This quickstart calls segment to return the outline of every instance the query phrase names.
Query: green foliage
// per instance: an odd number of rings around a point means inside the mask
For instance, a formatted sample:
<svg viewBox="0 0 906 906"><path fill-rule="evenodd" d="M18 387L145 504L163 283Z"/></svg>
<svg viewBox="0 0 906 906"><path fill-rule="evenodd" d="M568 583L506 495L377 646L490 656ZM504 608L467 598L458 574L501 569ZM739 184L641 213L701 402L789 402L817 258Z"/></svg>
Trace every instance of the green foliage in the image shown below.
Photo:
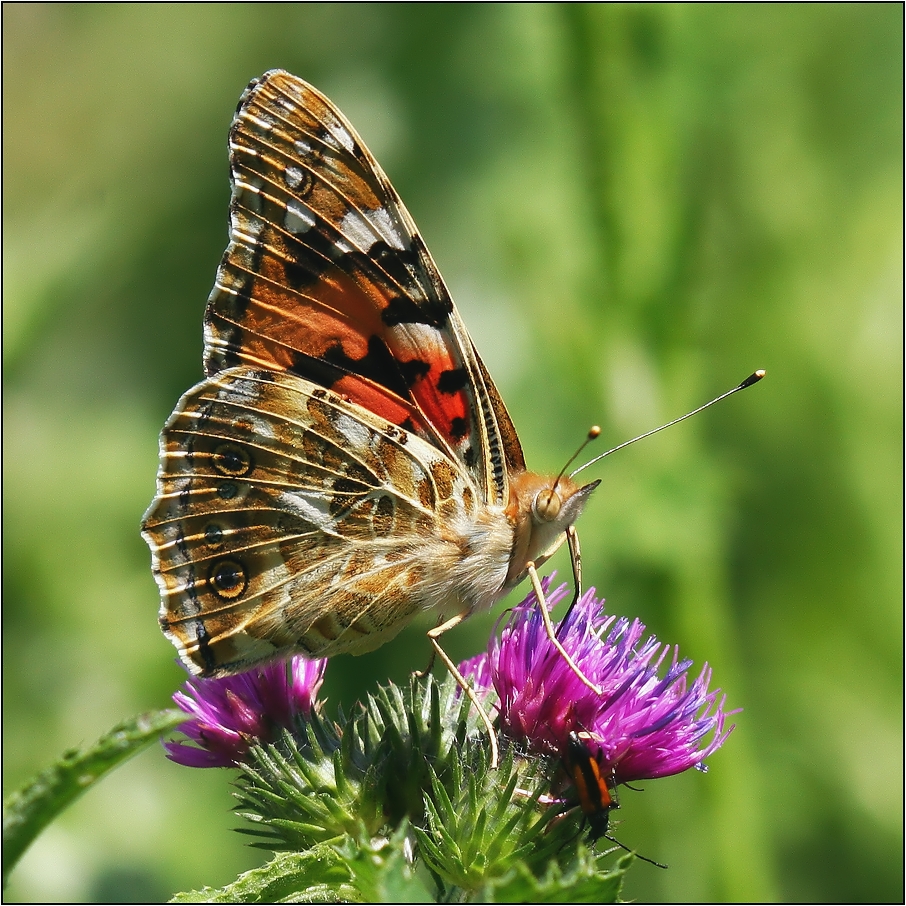
<svg viewBox="0 0 906 906"><path fill-rule="evenodd" d="M432 770L431 783L425 803L427 821L424 829L414 829L425 864L445 886L474 891L493 885L519 862L532 871L541 872L576 833L572 823L551 827L551 820L561 809L554 807L542 813L537 806L540 796L550 791L550 776L539 778L536 763L508 751L497 771L489 771L486 752L483 746L461 756L453 751L446 784Z"/></svg>
<svg viewBox="0 0 906 906"><path fill-rule="evenodd" d="M320 903L369 902L360 896L358 888L349 881L350 873L337 851L325 843L304 852L279 853L266 865L244 873L233 882L219 889L207 887L175 896L170 902L177 903Z"/></svg>
<svg viewBox="0 0 906 906"><path fill-rule="evenodd" d="M342 714L338 725L332 725L316 714L294 734L285 731L274 745L254 747L250 752L251 763L241 772L238 812L256 826L246 831L262 838L257 844L269 848L299 848L349 835L358 837L376 834L385 825L395 826L405 819L421 822L424 812L423 794L437 771L446 777L457 763L456 748L465 744L467 730L475 731L475 718L450 676L440 686L431 679L411 677L404 691L393 685L383 687L362 706L357 706L348 721ZM308 742L304 746L297 741L300 735Z"/></svg>
<svg viewBox="0 0 906 906"><path fill-rule="evenodd" d="M605 904L622 902L620 895L626 871L635 859L634 855L627 855L618 862L617 867L611 870L602 870L597 861L586 852L585 857L578 860L565 872L555 860L551 862L545 875L539 878L530 872L524 864L518 863L508 875L496 881L482 892L480 901L498 903L592 903Z"/></svg>
<svg viewBox="0 0 906 906"><path fill-rule="evenodd" d="M153 493L158 432L180 394L201 377L201 317L227 237L226 130L246 81L277 65L312 81L339 104L375 151L415 217L518 426L530 467L556 472L593 422L613 444L686 411L762 366L769 377L755 389L600 464L601 486L579 523L585 575L616 613L637 616L699 663L707 658L740 715L734 737L706 778L683 776L624 799L619 838L671 864L671 871L634 870L623 896L640 901L890 901L902 897L902 204L903 18L898 4L12 4L4 7L4 783L14 790L68 746L98 736L124 715L162 707L184 677L156 626L157 594L137 524ZM93 900L104 878L126 866L170 890L224 883L252 862L225 828L222 778L194 775L147 753L77 803L30 849L9 881L10 901ZM369 656L337 659L328 670L327 695L349 707L368 688L425 666L429 647L418 627ZM445 640L454 659L478 652L497 613L472 619Z"/></svg>
<svg viewBox="0 0 906 906"><path fill-rule="evenodd" d="M347 839L339 849L322 844L302 853L280 853L264 866L241 875L235 882L218 889L206 888L177 895L171 903L339 903L423 903L432 901L433 894L406 862L403 847L406 835L404 826L393 839L372 843ZM624 875L634 856L623 857L615 870L602 872L593 859L587 859L564 871L553 861L544 877L538 878L522 863L517 863L507 874L488 883L477 891L475 897L457 902L514 903L617 903Z"/></svg>
<svg viewBox="0 0 906 906"><path fill-rule="evenodd" d="M359 895L362 903L423 903L431 901L432 893L413 869L406 857L406 846L408 826L404 821L389 840L368 841L360 838L357 842L350 839L338 850L350 872L352 883Z"/></svg>
<svg viewBox="0 0 906 906"><path fill-rule="evenodd" d="M580 841L578 809L565 816L563 803L543 805L559 767L558 759L521 756L509 747L499 768L491 769L485 730L449 675L439 685L430 677L412 678L404 689L386 685L348 718L333 726L318 716L270 744L253 747L238 779L237 813L251 824L239 830L252 836L255 846L275 851L292 850L299 859L277 859L222 889L183 895L208 901L258 902L268 896L280 902L349 899L358 902L567 902L615 902L630 859L614 869Z"/></svg>
<svg viewBox="0 0 906 906"><path fill-rule="evenodd" d="M121 723L90 746L65 752L55 763L5 799L3 822L3 882L5 887L8 876L26 849L40 832L68 806L105 775L167 732L186 720L182 711L169 710L141 715Z"/></svg>

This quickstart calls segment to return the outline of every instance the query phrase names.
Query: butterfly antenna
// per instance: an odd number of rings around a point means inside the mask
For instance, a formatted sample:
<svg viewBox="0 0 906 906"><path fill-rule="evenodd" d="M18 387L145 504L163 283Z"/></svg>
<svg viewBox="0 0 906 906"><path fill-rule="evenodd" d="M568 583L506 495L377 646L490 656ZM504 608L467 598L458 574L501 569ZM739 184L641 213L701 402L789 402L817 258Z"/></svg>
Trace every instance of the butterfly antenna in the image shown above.
<svg viewBox="0 0 906 906"><path fill-rule="evenodd" d="M551 491L555 491L559 482L564 476L568 468L576 459L590 442L598 438L601 433L601 428L594 424L589 430L587 436L566 463L559 473L552 486Z"/></svg>
<svg viewBox="0 0 906 906"><path fill-rule="evenodd" d="M766 370L760 369L753 373L737 386L695 409L661 426L622 443L615 447L593 458L570 474L570 478L609 455L638 441L653 435L682 421L698 413L724 399L759 382L766 374ZM575 456L570 460L570 464L574 460ZM592 439L590 431L589 439Z"/></svg>

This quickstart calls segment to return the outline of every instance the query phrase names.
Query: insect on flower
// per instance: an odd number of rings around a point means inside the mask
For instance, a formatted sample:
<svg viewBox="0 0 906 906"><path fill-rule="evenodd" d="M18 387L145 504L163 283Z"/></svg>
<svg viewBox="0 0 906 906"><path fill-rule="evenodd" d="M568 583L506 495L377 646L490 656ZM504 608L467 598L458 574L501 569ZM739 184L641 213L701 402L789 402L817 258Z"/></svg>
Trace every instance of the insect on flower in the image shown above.
<svg viewBox="0 0 906 906"><path fill-rule="evenodd" d="M437 639L472 613L488 609L527 576L541 598L538 569L568 537L578 585L578 542L573 526L599 481L579 485L564 473L555 477L528 471L514 425L407 210L382 169L340 111L314 87L286 72L274 70L251 82L242 96L230 129L230 236L204 316L204 380L183 395L161 433L157 491L141 525L161 597L160 626L191 673L207 677L225 676L296 653L315 658L370 652L394 636L419 613L430 612L437 624L428 634L435 651L479 710L491 735L492 761L497 762L496 742L488 716ZM587 687L594 688L553 637L553 643Z"/></svg>
<svg viewBox="0 0 906 906"><path fill-rule="evenodd" d="M610 810L620 807L612 788L613 780L612 773L609 778L602 773L599 763L588 746L576 732L570 732L562 758L563 766L574 788L580 808L590 828L590 837L592 842L607 836Z"/></svg>
<svg viewBox="0 0 906 906"><path fill-rule="evenodd" d="M563 766L572 784L578 800L578 804L589 827L589 837L592 844L603 838L634 854L637 858L666 870L667 866L637 853L609 834L609 818L611 810L619 808L619 803L616 797L614 776L602 773L600 761L577 732L570 732L562 758Z"/></svg>

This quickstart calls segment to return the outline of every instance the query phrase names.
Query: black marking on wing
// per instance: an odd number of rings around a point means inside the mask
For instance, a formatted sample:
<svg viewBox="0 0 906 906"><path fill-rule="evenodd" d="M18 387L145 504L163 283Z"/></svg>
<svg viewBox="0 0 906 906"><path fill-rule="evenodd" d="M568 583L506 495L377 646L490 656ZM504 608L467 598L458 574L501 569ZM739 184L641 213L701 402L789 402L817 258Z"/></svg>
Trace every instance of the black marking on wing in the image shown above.
<svg viewBox="0 0 906 906"><path fill-rule="evenodd" d="M465 437L468 432L468 424L467 420L461 417L455 417L450 423L450 429L451 437L457 441Z"/></svg>
<svg viewBox="0 0 906 906"><path fill-rule="evenodd" d="M457 393L468 386L470 380L468 372L465 368L459 368L448 370L441 373L438 379L437 388L441 393L452 394Z"/></svg>
<svg viewBox="0 0 906 906"><path fill-rule="evenodd" d="M400 361L398 362L405 380L410 387L418 380L424 377L430 370L430 364L418 359L413 359L405 362Z"/></svg>
<svg viewBox="0 0 906 906"><path fill-rule="evenodd" d="M419 323L442 329L446 326L452 307L448 299L431 299L426 302L417 303L413 298L397 296L391 300L381 314L383 323L389 327L401 324L412 324Z"/></svg>

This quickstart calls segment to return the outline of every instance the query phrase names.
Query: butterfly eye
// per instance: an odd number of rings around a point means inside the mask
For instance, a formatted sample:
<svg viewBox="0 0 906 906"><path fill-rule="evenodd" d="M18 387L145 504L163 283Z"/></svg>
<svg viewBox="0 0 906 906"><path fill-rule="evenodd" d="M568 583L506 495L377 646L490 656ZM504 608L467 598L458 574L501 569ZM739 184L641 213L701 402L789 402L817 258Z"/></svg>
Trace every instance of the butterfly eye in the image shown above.
<svg viewBox="0 0 906 906"><path fill-rule="evenodd" d="M559 514L561 507L561 500L558 494L552 489L548 488L541 491L536 495L532 504L532 509L533 515L538 522L550 522L556 519Z"/></svg>

